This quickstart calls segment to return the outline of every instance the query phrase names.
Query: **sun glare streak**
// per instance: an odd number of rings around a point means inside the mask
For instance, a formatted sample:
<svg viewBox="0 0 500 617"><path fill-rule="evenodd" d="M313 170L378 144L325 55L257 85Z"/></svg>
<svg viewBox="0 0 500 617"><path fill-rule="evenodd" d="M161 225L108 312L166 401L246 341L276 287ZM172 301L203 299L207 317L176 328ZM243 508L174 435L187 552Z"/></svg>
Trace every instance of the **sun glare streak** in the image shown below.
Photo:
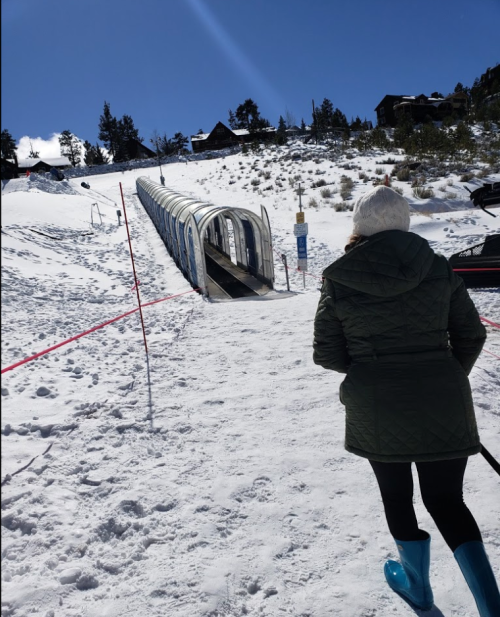
<svg viewBox="0 0 500 617"><path fill-rule="evenodd" d="M273 87L238 47L237 45L216 19L203 2L203 0L188 0L188 3L219 47L221 48L227 58L258 93L250 96L260 103L260 97L265 98L268 106L271 108L276 117L283 113L286 106L283 99Z"/></svg>

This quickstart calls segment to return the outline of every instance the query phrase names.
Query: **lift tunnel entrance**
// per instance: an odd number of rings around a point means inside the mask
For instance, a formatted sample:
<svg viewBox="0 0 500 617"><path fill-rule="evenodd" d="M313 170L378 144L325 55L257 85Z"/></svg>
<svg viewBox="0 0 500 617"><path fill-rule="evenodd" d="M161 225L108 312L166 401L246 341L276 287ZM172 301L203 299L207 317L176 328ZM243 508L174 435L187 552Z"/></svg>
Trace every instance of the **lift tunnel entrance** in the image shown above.
<svg viewBox="0 0 500 617"><path fill-rule="evenodd" d="M265 295L273 288L274 270L269 219L265 208L261 205L261 216L245 209L218 206L191 198L175 192L144 177L139 177L136 182L137 192L140 200L153 222L169 253L185 276L195 288L200 288L203 294L215 299L223 299Z"/></svg>

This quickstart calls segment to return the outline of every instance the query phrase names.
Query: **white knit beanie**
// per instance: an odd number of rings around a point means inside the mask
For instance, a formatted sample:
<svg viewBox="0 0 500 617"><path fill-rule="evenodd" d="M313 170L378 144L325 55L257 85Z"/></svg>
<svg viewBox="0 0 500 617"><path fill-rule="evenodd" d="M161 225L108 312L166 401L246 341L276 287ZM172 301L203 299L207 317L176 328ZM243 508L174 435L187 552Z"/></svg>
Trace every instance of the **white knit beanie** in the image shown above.
<svg viewBox="0 0 500 617"><path fill-rule="evenodd" d="M408 231L410 224L409 204L404 198L391 188L381 185L361 197L356 203L353 210L353 233L365 236L370 236L383 231L392 230Z"/></svg>

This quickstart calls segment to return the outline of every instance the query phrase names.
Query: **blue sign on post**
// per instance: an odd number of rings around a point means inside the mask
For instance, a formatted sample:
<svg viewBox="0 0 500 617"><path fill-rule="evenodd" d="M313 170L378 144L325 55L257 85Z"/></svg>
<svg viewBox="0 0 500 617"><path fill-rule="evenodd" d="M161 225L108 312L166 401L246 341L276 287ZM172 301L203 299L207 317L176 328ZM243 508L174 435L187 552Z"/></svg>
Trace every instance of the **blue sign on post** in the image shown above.
<svg viewBox="0 0 500 617"><path fill-rule="evenodd" d="M305 236L298 236L297 239L297 244L298 258L301 259L307 259L307 236L303 235Z"/></svg>
<svg viewBox="0 0 500 617"><path fill-rule="evenodd" d="M297 237L298 266L298 270L303 271L303 272L307 271L307 235L302 235Z"/></svg>

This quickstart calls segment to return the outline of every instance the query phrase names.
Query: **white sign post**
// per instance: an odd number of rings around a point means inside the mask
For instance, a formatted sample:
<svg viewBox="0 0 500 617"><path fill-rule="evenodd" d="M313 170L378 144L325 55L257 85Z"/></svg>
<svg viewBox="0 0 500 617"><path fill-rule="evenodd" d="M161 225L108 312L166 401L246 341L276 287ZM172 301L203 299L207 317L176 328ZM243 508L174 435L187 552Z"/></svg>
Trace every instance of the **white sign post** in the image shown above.
<svg viewBox="0 0 500 617"><path fill-rule="evenodd" d="M302 211L301 195L302 193L299 182L299 187L298 191L299 195L299 211L296 215L296 223L294 226L294 234L297 240L297 253L298 259L297 266L298 270L303 272L303 285L305 289L305 273L307 270L307 245L308 225L305 221L305 215Z"/></svg>
<svg viewBox="0 0 500 617"><path fill-rule="evenodd" d="M296 237L306 235L308 234L308 224L306 223L301 223L299 224L295 224L294 227L294 234Z"/></svg>

